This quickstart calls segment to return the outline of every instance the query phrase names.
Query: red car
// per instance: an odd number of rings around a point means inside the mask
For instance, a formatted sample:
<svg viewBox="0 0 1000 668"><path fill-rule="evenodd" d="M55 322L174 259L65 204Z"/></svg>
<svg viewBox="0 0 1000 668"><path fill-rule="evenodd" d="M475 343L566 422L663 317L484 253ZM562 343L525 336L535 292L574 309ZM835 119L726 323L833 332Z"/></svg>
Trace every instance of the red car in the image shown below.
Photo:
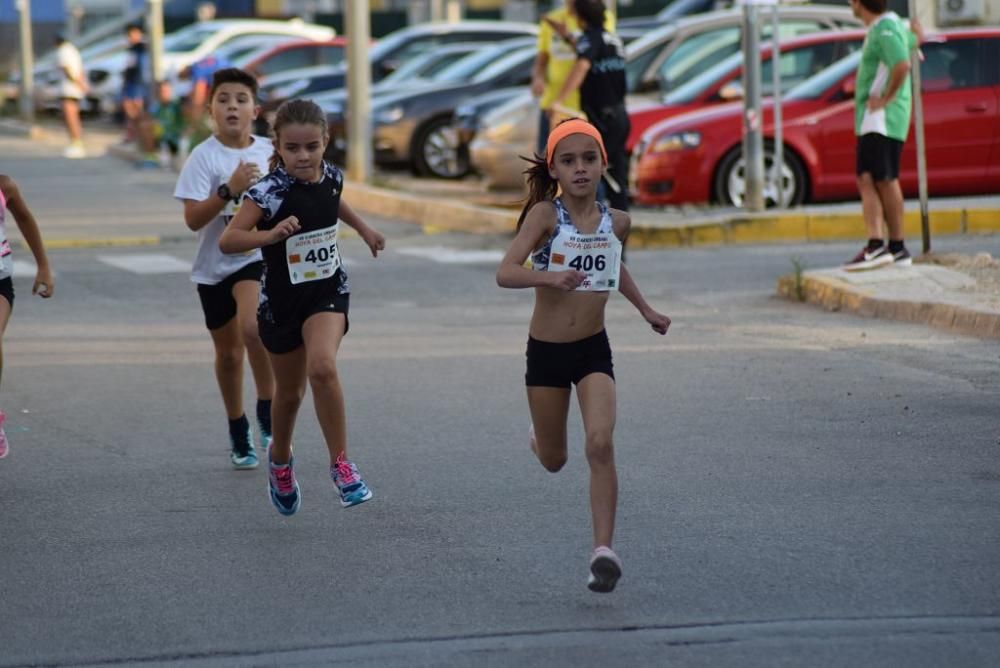
<svg viewBox="0 0 1000 668"><path fill-rule="evenodd" d="M666 95L662 104L639 104L628 107L631 128L626 147L630 154L644 132L655 123L681 114L708 106L742 99L743 92L741 82L744 58L742 53L736 53ZM780 45L781 55L780 63L782 91L786 91L861 47L865 34L864 30L834 31L830 30L808 34L783 41ZM762 46L762 93L768 96L772 89L771 42Z"/></svg>
<svg viewBox="0 0 1000 668"><path fill-rule="evenodd" d="M953 30L929 38L921 47L924 58L921 69L929 192L934 196L991 193L1000 192L1000 28ZM861 52L856 52L796 87L783 99L784 163L781 185L785 203L856 199L854 112L854 79ZM741 149L743 104L739 102L685 115L653 125L642 138L642 154L638 161L636 198L641 204L666 205L711 201L741 206L744 189ZM905 194L912 197L917 191L915 143L912 130L903 148L900 181ZM765 167L769 171L773 155L773 110L765 104L763 122L765 138Z"/></svg>
<svg viewBox="0 0 1000 668"><path fill-rule="evenodd" d="M346 37L337 37L327 41L298 41L280 45L262 54L247 64L244 68L259 78L292 69L297 69L323 65L334 65L345 61L347 41Z"/></svg>

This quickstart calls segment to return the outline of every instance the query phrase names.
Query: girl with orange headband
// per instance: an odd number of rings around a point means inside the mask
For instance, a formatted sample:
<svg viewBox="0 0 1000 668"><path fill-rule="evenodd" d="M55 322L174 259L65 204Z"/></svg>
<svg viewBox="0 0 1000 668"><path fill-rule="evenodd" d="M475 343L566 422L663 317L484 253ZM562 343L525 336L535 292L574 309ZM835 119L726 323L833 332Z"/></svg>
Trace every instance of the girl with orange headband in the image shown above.
<svg viewBox="0 0 1000 668"><path fill-rule="evenodd" d="M613 432L616 416L616 393L611 350L605 327L605 308L610 291L619 290L639 311L657 334L666 334L671 319L656 311L645 301L626 267L621 262L621 249L630 227L629 215L596 201L597 186L608 159L600 133L590 124L577 118L558 125L549 135L545 158L536 158L527 172L531 192L519 220L516 236L497 271L497 284L509 288L535 288L535 306L529 327L526 382L531 419L530 447L542 465L551 472L559 471L567 461L567 421L572 385L576 386L586 434L585 452L590 469L590 492L594 539L588 587L595 592L612 592L621 574L621 561L611 548L617 502L617 478L613 453ZM530 255L532 268L523 266Z"/></svg>

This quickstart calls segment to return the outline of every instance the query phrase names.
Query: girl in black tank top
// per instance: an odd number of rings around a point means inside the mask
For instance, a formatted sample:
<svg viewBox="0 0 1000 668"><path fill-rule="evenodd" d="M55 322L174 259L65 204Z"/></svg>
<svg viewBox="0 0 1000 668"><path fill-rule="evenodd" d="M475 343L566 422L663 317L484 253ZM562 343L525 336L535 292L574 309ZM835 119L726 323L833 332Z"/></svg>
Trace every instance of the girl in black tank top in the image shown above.
<svg viewBox="0 0 1000 668"><path fill-rule="evenodd" d="M375 257L385 246L385 238L365 223L341 197L344 178L338 169L322 160L328 137L323 110L310 101L294 100L281 105L275 117L275 153L271 160L271 173L249 189L238 212L220 238L220 250L230 254L262 248L265 267L258 318L261 339L269 353L276 383L272 409L273 440L269 452L269 497L280 514L293 515L301 505L301 493L292 468L292 433L307 376L312 387L317 414L330 456L330 474L345 508L372 499L372 493L347 455L343 396L336 371L336 353L348 327L349 284L341 262L337 235L338 219L355 229Z"/></svg>

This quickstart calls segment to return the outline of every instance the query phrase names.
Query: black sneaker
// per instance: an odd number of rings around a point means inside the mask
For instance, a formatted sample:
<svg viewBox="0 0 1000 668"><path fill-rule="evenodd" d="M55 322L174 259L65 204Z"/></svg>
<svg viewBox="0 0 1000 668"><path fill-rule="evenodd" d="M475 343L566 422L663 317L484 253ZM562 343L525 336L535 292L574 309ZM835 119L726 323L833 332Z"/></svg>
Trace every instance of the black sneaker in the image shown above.
<svg viewBox="0 0 1000 668"><path fill-rule="evenodd" d="M844 270L850 271L867 270L890 264L893 262L893 256L883 244L874 250L870 250L866 247L861 250L855 257L843 266Z"/></svg>
<svg viewBox="0 0 1000 668"><path fill-rule="evenodd" d="M911 255L905 247L905 246L898 251L892 254L893 265L901 266L912 266L913 262Z"/></svg>

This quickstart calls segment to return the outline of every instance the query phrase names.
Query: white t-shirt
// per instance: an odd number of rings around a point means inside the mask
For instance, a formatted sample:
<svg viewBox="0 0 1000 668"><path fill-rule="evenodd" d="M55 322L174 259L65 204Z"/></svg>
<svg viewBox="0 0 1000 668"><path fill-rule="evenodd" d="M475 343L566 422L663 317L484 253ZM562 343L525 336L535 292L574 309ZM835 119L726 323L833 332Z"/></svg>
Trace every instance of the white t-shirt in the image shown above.
<svg viewBox="0 0 1000 668"><path fill-rule="evenodd" d="M82 60L79 52L71 42L64 42L57 48L57 62L60 69L59 96L65 98L83 99L84 95L83 90L75 81L83 79L84 72ZM73 75L73 81L66 75L66 70Z"/></svg>
<svg viewBox="0 0 1000 668"><path fill-rule="evenodd" d="M226 148L214 135L196 146L185 163L178 178L174 197L180 200L204 201L215 193L221 184L226 183L241 161L256 163L263 175L269 171L268 163L273 151L271 140L252 134L252 143L245 149ZM230 201L217 217L198 231L198 248L191 276L192 281L200 284L215 285L252 262L262 261L260 249L238 254L223 254L219 248L219 240L225 227L235 214L239 205Z"/></svg>

